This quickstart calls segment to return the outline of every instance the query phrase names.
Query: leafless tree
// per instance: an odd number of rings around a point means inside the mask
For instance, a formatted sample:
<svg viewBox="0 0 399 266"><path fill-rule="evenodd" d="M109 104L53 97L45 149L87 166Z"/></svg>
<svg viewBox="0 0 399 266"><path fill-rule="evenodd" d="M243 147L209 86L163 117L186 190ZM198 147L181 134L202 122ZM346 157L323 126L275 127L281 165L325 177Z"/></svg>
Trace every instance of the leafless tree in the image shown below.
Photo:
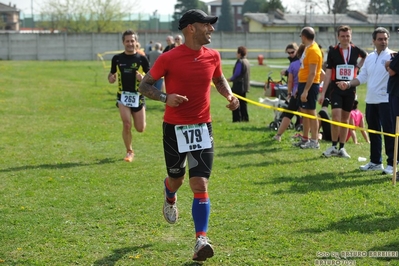
<svg viewBox="0 0 399 266"><path fill-rule="evenodd" d="M137 0L126 2L123 0L54 0L45 0L42 5L40 12L42 19L43 19L39 26L53 30L63 31L76 33L87 32L119 32L124 29L127 16L133 9Z"/></svg>

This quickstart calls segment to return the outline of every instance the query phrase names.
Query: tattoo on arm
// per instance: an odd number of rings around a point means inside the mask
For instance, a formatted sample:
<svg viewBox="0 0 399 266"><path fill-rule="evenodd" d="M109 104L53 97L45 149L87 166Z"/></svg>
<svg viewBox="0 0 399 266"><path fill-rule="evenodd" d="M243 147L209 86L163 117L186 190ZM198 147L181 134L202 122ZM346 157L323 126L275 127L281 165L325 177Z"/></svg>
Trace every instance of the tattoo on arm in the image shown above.
<svg viewBox="0 0 399 266"><path fill-rule="evenodd" d="M151 99L160 101L160 95L163 93L153 86L156 81L151 75L150 73L147 73L144 77L139 86L139 92L143 95Z"/></svg>
<svg viewBox="0 0 399 266"><path fill-rule="evenodd" d="M219 93L225 97L226 97L233 94L232 93L230 86L227 81L225 77L222 75L221 77L217 78L213 78L212 80L215 86Z"/></svg>

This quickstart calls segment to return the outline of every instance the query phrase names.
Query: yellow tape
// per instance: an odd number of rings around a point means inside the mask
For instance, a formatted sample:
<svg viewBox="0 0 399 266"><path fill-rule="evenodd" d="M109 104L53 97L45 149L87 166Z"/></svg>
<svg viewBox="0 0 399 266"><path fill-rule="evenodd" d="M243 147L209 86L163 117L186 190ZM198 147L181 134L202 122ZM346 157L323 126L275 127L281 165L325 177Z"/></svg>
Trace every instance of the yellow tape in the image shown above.
<svg viewBox="0 0 399 266"><path fill-rule="evenodd" d="M105 63L105 61L103 57L105 55L112 54L116 54L121 53L124 51L122 50L118 51L110 51L102 53L97 53L97 56L101 61L104 69L108 69L111 67Z"/></svg>
<svg viewBox="0 0 399 266"><path fill-rule="evenodd" d="M313 116L313 115L306 114L301 112L288 110L280 107L276 107L257 102L253 101L241 96L234 93L233 94L233 95L240 99L252 104L265 108L270 109L276 110L282 112L293 113L291 114L297 115L308 118L326 122L332 124L342 127L344 127L355 130L367 131L367 132L375 134L379 134L388 136L392 137L399 136L399 132L398 134L394 134L382 132L374 130L368 129L363 128L352 125L334 121Z"/></svg>
<svg viewBox="0 0 399 266"><path fill-rule="evenodd" d="M332 124L343 127L346 127L350 129L357 130L366 131L370 133L379 134L388 136L392 137L399 136L399 132L398 134L392 134L363 128L343 123L317 117L296 111L293 111L285 109L280 107L276 107L268 105L253 101L233 93L236 97L247 102L264 108L273 109L282 112L293 113L291 114L297 115L308 118L326 122ZM100 54L99 52L97 55L100 59L102 62L104 70L105 68L106 70L107 66L103 58L103 55L108 54L115 54L119 52L119 53L122 51L109 51L111 52L107 52Z"/></svg>

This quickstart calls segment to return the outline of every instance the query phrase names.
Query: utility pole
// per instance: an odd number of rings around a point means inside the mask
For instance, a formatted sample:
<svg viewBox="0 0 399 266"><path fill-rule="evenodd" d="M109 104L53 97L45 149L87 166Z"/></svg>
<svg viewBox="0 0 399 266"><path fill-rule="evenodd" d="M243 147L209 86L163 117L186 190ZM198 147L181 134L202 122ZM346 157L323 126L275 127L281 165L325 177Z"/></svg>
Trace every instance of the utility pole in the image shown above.
<svg viewBox="0 0 399 266"><path fill-rule="evenodd" d="M155 24L155 32L158 33L159 31L159 21L158 16L157 14L158 10L155 10L153 13L153 17Z"/></svg>
<svg viewBox="0 0 399 266"><path fill-rule="evenodd" d="M34 31L34 24L33 9L33 0L31 0L31 11L32 25L32 34Z"/></svg>
<svg viewBox="0 0 399 266"><path fill-rule="evenodd" d="M395 22L394 18L395 14L395 10L393 5L393 1L391 1L392 18L392 31L394 34L395 30Z"/></svg>

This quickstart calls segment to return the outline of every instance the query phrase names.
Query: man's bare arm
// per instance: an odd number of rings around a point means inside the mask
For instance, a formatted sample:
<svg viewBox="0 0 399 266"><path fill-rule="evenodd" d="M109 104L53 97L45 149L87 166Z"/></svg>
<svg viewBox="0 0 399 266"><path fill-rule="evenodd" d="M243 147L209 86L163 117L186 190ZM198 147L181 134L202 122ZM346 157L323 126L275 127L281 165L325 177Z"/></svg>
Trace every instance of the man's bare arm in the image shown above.
<svg viewBox="0 0 399 266"><path fill-rule="evenodd" d="M212 80L215 86L219 93L225 97L229 102L229 104L225 106L231 110L236 110L239 106L239 102L238 100L233 94L229 84L228 83L225 77L222 75L221 77L217 78L213 78Z"/></svg>
<svg viewBox="0 0 399 266"><path fill-rule="evenodd" d="M167 96L152 85L155 84L156 80L152 77L150 73L147 73L141 81L138 89L141 94L151 99L155 100L162 101L161 96L162 95L163 95Z"/></svg>
<svg viewBox="0 0 399 266"><path fill-rule="evenodd" d="M216 88L220 94L227 98L230 95L232 95L232 92L230 86L227 81L225 77L222 75L221 77L217 78L213 78L212 80Z"/></svg>
<svg viewBox="0 0 399 266"><path fill-rule="evenodd" d="M188 102L188 97L177 94L168 94L160 91L152 85L157 81L150 75L152 74L148 73L147 73L142 80L139 86L139 92L143 95L151 99L160 101L172 107L177 107L184 102Z"/></svg>

